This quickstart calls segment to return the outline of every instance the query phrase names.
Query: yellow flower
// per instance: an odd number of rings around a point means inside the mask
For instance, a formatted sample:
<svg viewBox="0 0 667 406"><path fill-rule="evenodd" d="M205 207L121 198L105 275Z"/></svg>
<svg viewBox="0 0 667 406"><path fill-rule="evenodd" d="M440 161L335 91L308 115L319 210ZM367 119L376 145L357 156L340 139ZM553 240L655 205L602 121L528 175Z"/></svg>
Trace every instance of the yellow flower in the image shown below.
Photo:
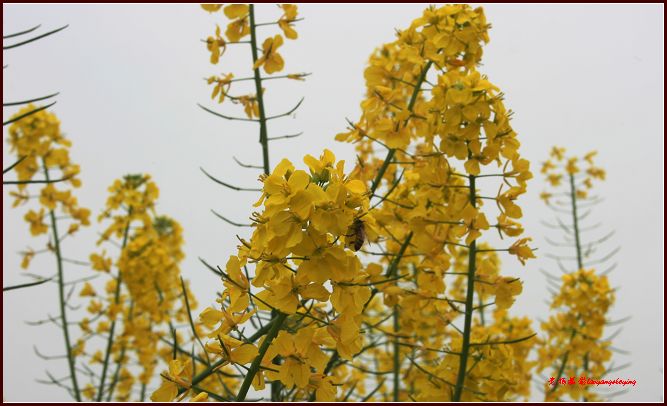
<svg viewBox="0 0 667 406"><path fill-rule="evenodd" d="M207 49L211 52L210 61L213 64L218 64L221 54L222 56L226 50L226 42L221 36L220 27L216 25L215 37L209 36L207 39ZM212 98L216 97L214 95Z"/></svg>
<svg viewBox="0 0 667 406"><path fill-rule="evenodd" d="M247 95L243 95L236 98L235 103L240 103L243 105L246 116L251 119L254 117L259 117L259 105L256 96Z"/></svg>
<svg viewBox="0 0 667 406"><path fill-rule="evenodd" d="M14 197L15 199L12 205L12 207L16 207L20 205L26 204L30 198L29 194L20 192L12 191L10 191L10 196Z"/></svg>
<svg viewBox="0 0 667 406"><path fill-rule="evenodd" d="M303 161L309 168L314 183L323 182L328 182L330 178L330 170L333 170L336 159L334 154L329 149L325 149L319 159L319 160L311 155L306 155L303 160Z"/></svg>
<svg viewBox="0 0 667 406"><path fill-rule="evenodd" d="M212 100L218 97L218 103L223 103L224 100L231 86L231 81L233 78L233 74L230 73L224 76L212 76L207 79L207 82L209 85L215 83L211 97Z"/></svg>
<svg viewBox="0 0 667 406"><path fill-rule="evenodd" d="M279 26L283 32L286 38L294 40L297 39L298 35L296 31L292 28L291 24L297 17L297 5L293 4L282 4L278 6L283 10L283 14L280 18L278 22Z"/></svg>
<svg viewBox="0 0 667 406"><path fill-rule="evenodd" d="M39 213L35 212L36 211L30 210L23 218L29 223L31 235L35 236L49 232L48 231L48 226L43 222L44 214L45 216L44 209L40 209Z"/></svg>
<svg viewBox="0 0 667 406"><path fill-rule="evenodd" d="M96 393L96 389L93 385L89 383L81 391L83 396L87 399L92 400L94 397Z"/></svg>
<svg viewBox="0 0 667 406"><path fill-rule="evenodd" d="M466 225L461 227L467 235L466 240L466 245L470 245L475 240L482 234L479 230L488 230L490 226L484 213L478 210L471 205L467 205L461 214L461 218Z"/></svg>
<svg viewBox="0 0 667 406"><path fill-rule="evenodd" d="M95 352L91 358L91 363L102 363L103 361L103 354L101 350L99 350Z"/></svg>
<svg viewBox="0 0 667 406"><path fill-rule="evenodd" d="M219 11L222 7L224 5L220 4L201 4L202 9L211 13Z"/></svg>
<svg viewBox="0 0 667 406"><path fill-rule="evenodd" d="M498 218L498 223L497 227L502 237L503 232L506 236L514 237L522 234L524 230L520 223L514 221L508 218L505 214L501 214Z"/></svg>
<svg viewBox="0 0 667 406"><path fill-rule="evenodd" d="M593 165L593 158L599 153L596 151L591 151L584 156L584 160L585 160L591 165Z"/></svg>
<svg viewBox="0 0 667 406"><path fill-rule="evenodd" d="M286 388L290 389L295 385L299 388L304 388L308 386L311 375L311 367L318 371L322 372L329 358L320 349L318 336L315 328L302 328L294 335L281 331L272 343L267 354L267 358L272 359L277 355L282 356L283 360L282 364L278 366L275 365L271 366L279 372L268 371L267 374L271 379L278 379L284 384Z"/></svg>
<svg viewBox="0 0 667 406"><path fill-rule="evenodd" d="M89 258L91 263L92 269L94 270L106 272L110 272L111 268L112 262L111 258L105 258L106 253L104 250L101 255L99 254L91 254Z"/></svg>
<svg viewBox="0 0 667 406"><path fill-rule="evenodd" d="M247 16L235 20L228 24L226 29L225 34L230 42L238 42L244 37L250 34L250 28Z"/></svg>
<svg viewBox="0 0 667 406"><path fill-rule="evenodd" d="M86 297L87 296L92 297L96 295L96 293L92 285L88 282L86 282L80 293L81 298L82 297Z"/></svg>
<svg viewBox="0 0 667 406"><path fill-rule="evenodd" d="M36 253L32 249L28 249L28 250L23 252L23 258L21 263L21 267L22 269L26 269L28 268L31 261L34 257Z"/></svg>
<svg viewBox="0 0 667 406"><path fill-rule="evenodd" d="M190 384L192 370L190 361L183 362L177 359L169 361L168 372L164 373L162 385L151 395L151 400L155 402L171 402L177 397L179 387L189 388Z"/></svg>
<svg viewBox="0 0 667 406"><path fill-rule="evenodd" d="M278 52L278 48L283 45L283 39L281 35L276 35L273 37L268 37L263 43L262 47L263 55L254 63L253 70L263 66L266 73L270 74L281 71L284 67L284 61L282 57Z"/></svg>
<svg viewBox="0 0 667 406"><path fill-rule="evenodd" d="M503 309L510 308L514 300L513 296L519 295L522 291L522 283L518 279L509 277L500 277L496 280L495 287L495 297L496 295L495 303L498 308Z"/></svg>
<svg viewBox="0 0 667 406"><path fill-rule="evenodd" d="M564 159L564 155L566 150L565 148L561 148L554 146L551 151L551 153L550 155L558 161L560 161Z"/></svg>
<svg viewBox="0 0 667 406"><path fill-rule="evenodd" d="M334 378L330 376L326 376L322 374L312 374L310 377L307 388L311 391L315 391L316 396L315 400L318 402L333 402L336 400L336 396L337 390L333 383Z"/></svg>
<svg viewBox="0 0 667 406"><path fill-rule="evenodd" d="M573 175L579 172L579 169L577 165L577 158L569 158L566 167L567 174Z"/></svg>
<svg viewBox="0 0 667 406"><path fill-rule="evenodd" d="M249 283L247 278L241 271L241 264L239 258L236 256L230 256L226 266L226 271L228 278L223 281L225 288L225 295L229 295L230 301L229 312L237 312L245 310L248 306L249 302Z"/></svg>
<svg viewBox="0 0 667 406"><path fill-rule="evenodd" d="M550 160L546 160L548 161L543 162L541 170L542 175L543 174L545 174L552 170L556 168L556 167Z"/></svg>
<svg viewBox="0 0 667 406"><path fill-rule="evenodd" d="M351 360L361 350L364 340L360 332L361 317L347 312L342 314L333 322L327 326L327 331L335 341L336 348L342 359ZM335 294L336 289L333 290ZM370 298L370 291L368 295Z"/></svg>
<svg viewBox="0 0 667 406"><path fill-rule="evenodd" d="M58 200L58 192L52 184L48 184L48 185L44 187L41 191L39 200L41 204L50 210L54 210L56 208L56 204Z"/></svg>
<svg viewBox="0 0 667 406"><path fill-rule="evenodd" d="M178 394L178 386L174 382L168 381L164 381L161 385L151 396L151 400L154 402L170 402L174 400Z"/></svg>
<svg viewBox="0 0 667 406"><path fill-rule="evenodd" d="M562 175L558 174L549 174L547 177L547 179L551 185L552 186L556 187L560 185L562 179Z"/></svg>
<svg viewBox="0 0 667 406"><path fill-rule="evenodd" d="M542 192L540 195L540 199L544 200L545 203L549 204L549 201L553 194L546 192Z"/></svg>
<svg viewBox="0 0 667 406"><path fill-rule="evenodd" d="M525 260L531 258L535 258L532 249L526 244L533 239L531 238L523 238L516 241L509 249L509 253L517 256L517 257L524 266L525 264Z"/></svg>
<svg viewBox="0 0 667 406"><path fill-rule="evenodd" d="M232 19L244 17L249 13L249 6L246 4L232 4L224 7L224 13L227 18Z"/></svg>
<svg viewBox="0 0 667 406"><path fill-rule="evenodd" d="M524 187L520 187L514 186L507 191L499 195L497 199L498 204L502 207L504 214L508 217L512 218L517 219L522 217L522 211L520 207L513 202L518 199L517 198L526 191Z"/></svg>
<svg viewBox="0 0 667 406"><path fill-rule="evenodd" d="M599 168L593 167L589 167L586 172L591 176L594 178L600 179L601 180L605 180L606 174L605 170Z"/></svg>

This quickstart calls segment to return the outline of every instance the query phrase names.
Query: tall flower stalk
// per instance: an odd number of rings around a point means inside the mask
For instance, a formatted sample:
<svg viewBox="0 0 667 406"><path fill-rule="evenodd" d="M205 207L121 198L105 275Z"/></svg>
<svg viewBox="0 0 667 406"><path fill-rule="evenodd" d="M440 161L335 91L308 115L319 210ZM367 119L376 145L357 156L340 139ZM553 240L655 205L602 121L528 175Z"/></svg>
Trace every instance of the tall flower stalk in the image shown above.
<svg viewBox="0 0 667 406"><path fill-rule="evenodd" d="M523 351L505 377L510 386L485 394L475 388L489 387L480 369L486 366L479 351L486 346L494 349L493 355L502 359L505 346L529 342L534 335L530 329L521 328L525 336L514 338L480 337L484 309L494 303L483 302L478 285L488 285L499 310L508 308L522 289L518 278L503 277L497 274L478 276L479 267L490 268L480 257L495 252L508 252L523 261L534 256L526 238L517 240L506 249L478 248L478 239L493 226L503 236L519 236L524 231L515 220L523 215L515 200L526 191L526 181L532 177L528 161L519 157L517 136L509 124L510 114L503 105L502 93L475 69L482 56L482 44L488 41L487 24L482 10L462 5L452 5L439 8L431 7L407 29L398 32L396 41L384 45L373 54L366 72L367 98L361 103L362 117L336 139L356 143L359 156L358 176L371 182L371 197L380 237L379 251L364 251L380 259L380 264L372 262L366 266L374 269L383 262L402 270L400 279L377 288L384 296L384 304L392 307L392 315L399 314L401 331L394 330L390 337L394 348L388 365L377 351L370 354L383 360L379 365L390 366L395 378L388 395L384 390L386 383L378 379L376 395L385 400L433 400L510 399L526 393L520 387L529 366L525 361L528 351ZM377 332L377 340L388 333L380 327L385 320L382 309L371 302L366 326ZM481 193L479 184L495 178L510 188L491 196ZM489 224L482 201L495 201L499 211L497 224ZM455 283L447 292L445 282L446 275L457 276ZM498 311L497 323L517 322ZM465 257L465 272L449 272L448 267L458 267ZM507 334L507 329L494 327L485 333ZM501 171L481 172L495 163ZM463 315L461 329L451 323ZM376 158L376 147L386 149L386 154L377 153L382 159ZM434 356L438 352L446 354L441 362ZM475 322L474 313L480 314L480 321ZM420 330L431 327L429 335Z"/></svg>
<svg viewBox="0 0 667 406"><path fill-rule="evenodd" d="M218 113L200 105L206 111L225 120L236 120L257 123L259 127L259 141L262 151L262 165L258 166L245 164L233 158L241 167L261 170L266 177L271 173L269 141L295 137L299 135L288 135L269 138L268 125L270 120L288 116L295 112L301 104L302 99L289 111L272 116L267 116L264 98L265 93L264 82L268 80L283 79L302 80L308 75L303 73L280 75L274 75L284 69L284 61L279 52L285 38L293 40L299 37L293 25L300 20L297 16L297 6L290 4L279 5L282 14L277 21L267 22L258 22L255 4L234 4L225 6L217 4L203 4L202 8L211 13L223 12L226 18L230 20L224 34L218 25L214 36L208 37L206 41L211 63L217 66L228 46L250 46L252 76L236 78L233 73L225 73L207 78L207 83L213 85L212 98L222 105L227 99L235 104L242 104L246 117L239 117ZM271 313L269 324L264 324L258 312L254 312L248 316L253 318L253 326L258 329L254 336L253 342L266 334L267 343L259 348L265 352L269 343L281 328L285 315L274 309ZM259 367L257 363L253 363L247 373L237 394L231 399L244 400L250 385ZM277 25L283 35L274 35L261 40L258 32L262 27ZM206 175L217 183L237 191L259 191L259 189L234 186L211 175L204 171ZM254 84L254 93L240 94L233 95L231 91L244 88L240 85L247 80ZM272 383L271 400L279 400L281 387L279 382ZM205 324L213 323L212 317L217 314L222 318L223 312L209 312L202 315ZM232 221L214 211L216 216L236 227L247 227L250 225ZM215 373L215 365L211 365L198 377L205 377ZM184 394L188 389L182 386L178 393ZM262 76L262 69L267 76ZM263 327L271 325L271 329ZM257 310L253 301L252 306Z"/></svg>
<svg viewBox="0 0 667 406"><path fill-rule="evenodd" d="M77 376L76 357L71 335L68 313L68 305L69 297L65 290L66 286L71 283L66 280L62 243L64 239L75 235L81 226L88 226L90 211L79 206L76 197L62 183L68 184L75 188L82 184L78 177L79 166L70 161L69 152L72 143L62 134L58 118L52 113L29 104L18 112L15 117L22 118L13 122L9 129L9 143L20 162L12 168L16 172L18 189L10 194L15 198L14 206L25 204L34 198L27 191L28 186L34 183L43 185L38 196L40 211L30 210L24 217L29 224L31 235L36 236L50 232L52 236L44 249L36 250L29 248L23 253L22 268L27 269L32 259L39 254L50 252L55 256L57 273L52 277L43 279L53 279L57 285L59 317L53 321L62 331L65 347L65 357L67 361L71 386L65 386L75 400L81 401L81 392ZM59 223L69 223L64 232L59 227ZM35 175L41 172L44 176L43 180L35 179ZM59 173L58 179L53 178L53 172Z"/></svg>
<svg viewBox="0 0 667 406"><path fill-rule="evenodd" d="M542 193L541 197L558 215L555 224L544 223L550 227L564 232L564 241L546 240L550 245L561 250L566 247L572 255L550 255L563 273L562 279L546 273L553 296L551 307L553 314L541 325L545 336L540 342L538 348L538 371L552 369L551 375L544 386L546 400L561 400L567 396L573 400L598 401L604 398L605 394L593 392L588 384L587 379L599 379L626 366L615 368L610 363L613 350L610 338L603 338L604 327L611 324L607 314L615 299L615 292L610 286L606 275L614 266L600 272L596 271L595 265L607 263L619 249L610 251L597 259L593 257L602 243L611 238L613 232L587 242L585 236L587 229L582 227L582 223L602 199L590 195L594 182L605 180L606 172L594 164L595 150L582 157L566 157L565 148L553 147L548 161L543 163L542 171L551 189ZM566 219L562 220L563 215L567 215ZM562 384L561 379L569 384ZM611 335L616 336L620 330Z"/></svg>

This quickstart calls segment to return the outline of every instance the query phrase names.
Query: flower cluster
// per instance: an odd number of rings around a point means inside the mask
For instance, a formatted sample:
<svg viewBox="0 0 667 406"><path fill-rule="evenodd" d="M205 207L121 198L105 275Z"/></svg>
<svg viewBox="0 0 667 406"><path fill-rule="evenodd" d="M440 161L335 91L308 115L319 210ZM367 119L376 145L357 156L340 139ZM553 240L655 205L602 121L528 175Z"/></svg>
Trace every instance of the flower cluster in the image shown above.
<svg viewBox="0 0 667 406"><path fill-rule="evenodd" d="M241 239L238 254L230 257L222 274L225 288L219 300L219 308L207 308L199 317L209 329L207 350L219 356L223 364L246 364L258 357L258 350L253 341L239 333L240 326L263 309L283 314L284 318L274 318L271 323L281 323L285 326L300 326L295 334L280 331L261 356L262 366L251 382L257 390L264 388L264 376L272 381L280 381L287 390L293 388L307 396L309 391L315 392L317 400L331 400L335 398L335 388L324 370L327 360L324 349L336 349L342 358L351 359L360 349L362 344L360 315L371 294L367 283L371 276L363 271L355 253L354 240L358 237L350 231L362 224L370 239L374 234L374 218L369 212L367 191L363 182L347 177L344 172L344 161L337 161L333 153L326 149L319 159L309 155L303 159L309 170L296 169L290 161L283 159L269 175L262 175L262 195L255 205L263 210L253 213L253 232L249 241ZM280 358L282 362L274 364Z"/></svg>
<svg viewBox="0 0 667 406"><path fill-rule="evenodd" d="M489 374L480 373L478 380L464 371L473 365L484 366L482 358L510 354L509 345L493 345L495 341L512 341L499 326L490 340L483 309L495 303L499 313L510 307L522 288L520 279L499 274L495 251L506 251L522 262L535 256L529 246L530 238L520 238L502 250L477 241L494 227L502 237L519 237L524 230L517 221L523 214L516 200L526 192L527 181L532 178L528 161L520 156L517 135L510 125L511 112L505 107L502 92L475 68L481 59L483 43L488 42L488 25L481 8L473 9L465 5L449 5L442 7L430 7L391 43L384 45L371 56L365 75L367 90L360 118L348 131L337 135L338 140L356 143L360 163L353 174L368 183L375 203L371 205L378 229L380 252L366 252L380 259L366 265L367 273L386 271L384 276L394 280L374 287L379 292L366 308L364 324L378 341L386 339L384 354L369 349L368 355L383 360L377 370L399 370L399 377L410 376L411 384L396 380L391 384L379 382L375 400L469 400L485 398L469 388L487 389L493 383L484 381ZM522 385L529 366L526 359L534 335L527 324L521 331L522 361L508 370L513 384L495 388L485 395L488 399L505 400L528 396ZM483 195L479 190L488 190L485 183L495 178L504 181L495 196ZM358 356L352 367L361 368L373 358ZM452 328L452 322L465 315L463 331ZM440 388L437 396L432 396L430 384ZM450 284L446 283L447 274L456 276ZM393 329L381 325L393 319ZM452 353L452 357L441 358L442 351ZM504 316L497 323L501 325L511 319ZM494 222L490 216L494 206L497 210ZM490 208L483 204L489 201L496 203ZM511 363L512 355L506 356L505 361Z"/></svg>
<svg viewBox="0 0 667 406"><path fill-rule="evenodd" d="M538 343L538 371L549 369L555 379L573 376L604 376L608 371L607 365L611 359L611 341L601 337L608 320L607 314L615 299L605 272L599 272L587 265L594 263L602 264L613 256L615 251L605 255L599 260L594 260L590 257L598 250L599 245L609 238L613 232L601 238L591 239L582 224L586 215L579 212L585 207L588 211L601 200L589 195L595 180L605 180L605 171L594 164L595 151L587 153L583 158L567 157L565 148L553 147L550 152L550 159L544 162L541 171L552 190L542 192L541 198L560 215L568 214L567 220L559 220L559 226L553 225L566 234L564 242L573 248L567 257L557 256L561 270L566 272L559 281L556 277L547 274L555 291L551 306L553 313L541 326L544 336ZM589 385L550 385L545 385L545 400L552 401L569 398L573 400L598 401L603 400L600 394L593 392ZM549 242L557 247L559 243Z"/></svg>
<svg viewBox="0 0 667 406"><path fill-rule="evenodd" d="M555 188L565 185L569 188L569 178L578 181L575 188L576 198L583 200L589 198L588 194L594 185L594 181L604 181L606 177L606 171L595 165L594 161L597 151L592 151L586 154L582 158L576 157L566 157L566 149L561 147L554 146L550 152L550 159L543 162L541 172L545 177L551 188ZM540 196L548 205L555 194L551 192L545 191Z"/></svg>
<svg viewBox="0 0 667 406"><path fill-rule="evenodd" d="M179 223L170 217L157 214L155 208L160 191L149 175L134 174L114 181L110 188L105 210L99 215L99 222L110 221L97 244L113 241L122 249L115 261L104 251L91 254L90 261L94 270L111 276L103 292L97 293L92 284L86 283L80 292L81 296L90 298L87 309L90 315L81 321L80 328L84 334L80 342L80 357L88 357L91 365L102 364L101 382L89 384L84 394L90 398L127 401L131 399L136 383L142 386L140 401L146 393L145 386L152 384L160 359L170 364L170 373L188 371L186 365L192 355L189 351L173 351L186 343L174 329L175 325L188 323L190 309L198 306L186 283L181 280L179 263L184 259L182 229ZM106 348L89 353L85 349L89 340L98 335L106 335ZM218 380L210 379L198 387L223 390ZM116 275L112 275L113 266L119 271ZM200 358L197 363L206 364ZM169 390L162 388L160 394ZM203 326L192 326L198 330ZM139 365L138 371L133 365Z"/></svg>
<svg viewBox="0 0 667 406"><path fill-rule="evenodd" d="M576 272L563 275L561 289L554 297L550 308L557 312L540 326L547 337L539 341L537 370L540 371L551 368L559 377L566 376L604 376L607 370L607 364L612 355L611 341L601 338L607 321L607 313L614 302L615 296L606 276L599 276L593 269L581 269ZM576 401L583 399L590 401L601 401L600 397L586 386L576 385L546 385L545 390L545 401L557 401L567 396Z"/></svg>
<svg viewBox="0 0 667 406"><path fill-rule="evenodd" d="M259 69L261 68L269 75L280 72L284 69L284 60L278 49L284 44L283 36L288 39L293 40L297 39L298 35L294 28L294 24L298 19L298 10L296 5L290 4L282 4L278 5L282 13L278 20L270 23L261 23L261 25L269 25L276 24L284 35L279 34L265 38L260 47L259 41L256 37L256 29L258 25L255 21L254 5L244 4L232 4L224 6L220 4L202 4L202 8L210 13L215 13L222 10L226 18L230 20L223 35L220 26L216 26L215 34L207 38L206 45L209 52L211 64L217 65L229 46L237 44L248 44L261 50L261 55L257 55L256 49L253 49L253 62L252 69L256 71L255 79L259 78ZM234 95L230 94L232 83L246 79L240 78L236 80L233 73L222 73L207 78L207 83L214 86L211 97L222 104L226 98L234 103L241 104L248 119L259 118L260 113L257 93ZM299 74L289 74L287 78L300 80L305 75Z"/></svg>
<svg viewBox="0 0 667 406"><path fill-rule="evenodd" d="M82 226L89 226L90 210L79 206L78 201L70 189L65 188L62 184L68 184L76 189L82 184L78 176L80 170L78 165L71 162L69 154L71 143L61 131L60 122L56 115L44 109L14 122L9 128L9 142L11 152L15 153L20 161L13 169L17 176L18 190L10 193L15 199L13 207L26 203L33 197L26 190L29 183L43 183L38 196L39 210L30 209L23 217L29 225L31 235L36 236L47 233L49 229L49 216L57 212L63 214L58 217L66 217L69 223L66 229L66 235L75 234ZM24 257L21 265L24 269L28 267L31 260L39 251L29 249L24 252ZM17 112L15 116L20 116L37 108L31 104ZM35 177L39 174L43 175L43 180Z"/></svg>

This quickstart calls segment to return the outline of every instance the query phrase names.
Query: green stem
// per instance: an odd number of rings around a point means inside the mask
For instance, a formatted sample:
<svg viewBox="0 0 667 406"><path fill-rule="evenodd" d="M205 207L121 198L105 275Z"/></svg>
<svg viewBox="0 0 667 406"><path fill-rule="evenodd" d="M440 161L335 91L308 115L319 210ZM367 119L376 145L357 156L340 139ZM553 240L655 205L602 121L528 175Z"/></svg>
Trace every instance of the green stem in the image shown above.
<svg viewBox="0 0 667 406"><path fill-rule="evenodd" d="M570 187L570 193L573 217L573 223L575 238L575 242L578 268L580 271L583 267L583 262L581 245L578 221L577 203L575 182L573 173L569 175ZM583 360L583 369L585 374L587 374L589 369L589 354L585 353ZM584 396L582 401L586 402L588 399Z"/></svg>
<svg viewBox="0 0 667 406"><path fill-rule="evenodd" d="M399 318L398 305L394 305L393 312L393 326L395 335L393 346L394 346L393 353L393 402L399 402L400 378L400 368L401 364L400 357L400 344L398 335L399 327Z"/></svg>
<svg viewBox="0 0 667 406"><path fill-rule="evenodd" d="M569 176L570 184L570 192L572 208L573 218L573 224L575 237L577 260L578 268L579 270L583 268L583 264L580 239L579 232L578 219L576 199L576 190L574 182L574 177L571 173Z"/></svg>
<svg viewBox="0 0 667 406"><path fill-rule="evenodd" d="M112 400L113 395L117 383L124 358L125 358L126 348L127 347L123 346L119 357L116 363L116 368L111 381L108 392L106 400L108 403Z"/></svg>
<svg viewBox="0 0 667 406"><path fill-rule="evenodd" d="M64 278L63 264L56 218L53 210L49 210L51 226L54 242L54 246L57 263L58 279L58 290L60 305L60 314L63 332L66 348L66 353L75 400L79 402L82 401L76 375L74 355L72 353L72 348L69 333L66 309L66 298ZM43 161L45 176L46 180L49 181L49 173L45 162Z"/></svg>
<svg viewBox="0 0 667 406"><path fill-rule="evenodd" d="M407 110L412 113L421 87L433 62L429 60L422 70L413 90L411 97L408 103ZM371 186L370 194L372 195L379 186L383 176L397 149L389 149L383 163L378 172L378 173ZM403 125L407 125L410 116L405 121Z"/></svg>
<svg viewBox="0 0 667 406"><path fill-rule="evenodd" d="M565 369L569 356L569 351L567 351L563 356L561 363L561 365L557 371L556 380L560 379ZM556 381L551 389L550 389L549 393L552 393L556 391L558 387L558 382ZM571 334L569 342L571 346L572 339L573 340L577 333L574 329Z"/></svg>
<svg viewBox="0 0 667 406"><path fill-rule="evenodd" d="M101 402L104 391L104 386L113 344L116 321L115 316L111 323L105 356L97 395L97 402ZM114 294L114 299L116 306L119 303L122 280L121 270L119 268L116 283L116 288ZM132 209L128 209L128 222L125 228L121 248L121 254L127 243L131 220L130 218ZM122 358L121 360L118 362L122 362Z"/></svg>
<svg viewBox="0 0 667 406"><path fill-rule="evenodd" d="M263 97L262 78L260 72L260 67L256 67L253 71L254 80L259 113L260 135L259 141L262 147L263 161L263 170L266 175L270 174L268 135L267 122ZM257 25L255 20L254 5L250 4L249 6L250 44L252 52L253 66L258 61L257 42L258 44L256 29ZM279 401L282 384L278 381L271 382L271 401ZM271 311L272 321L275 321L278 315L275 311Z"/></svg>
<svg viewBox="0 0 667 406"><path fill-rule="evenodd" d="M269 347L273 340L277 335L281 328L283 323L287 317L287 314L282 313L278 313L272 326L261 345L257 356L253 361L245 377L237 396L236 401L244 401L248 391L256 374L259 370L262 361Z"/></svg>
<svg viewBox="0 0 667 406"><path fill-rule="evenodd" d="M119 358L117 359L115 372L114 373L109 387L106 401L109 402L112 400L113 394L115 390L117 382L119 381L120 373L122 366L123 362L125 359L125 354L127 349L125 345L122 345L121 352ZM133 313L134 302L131 300L130 307L130 320L131 320Z"/></svg>
<svg viewBox="0 0 667 406"><path fill-rule="evenodd" d="M388 167L392 160L396 150L394 149L389 149L387 155L383 163L379 169L377 174L371 186L370 191L370 195L373 195L379 186L386 171Z"/></svg>
<svg viewBox="0 0 667 406"><path fill-rule="evenodd" d="M270 172L269 156L268 137L267 123L263 98L262 79L260 73L259 66L258 68L253 69L255 86L259 113L260 135L259 141L262 146L264 173L268 175ZM257 42L256 27L254 9L254 4L249 4L249 14L250 34L251 38L250 43L253 61L253 66L259 58L257 50Z"/></svg>
<svg viewBox="0 0 667 406"><path fill-rule="evenodd" d="M457 379L454 392L453 401L460 402L465 380L470 344L471 329L473 312L474 289L476 266L476 240L473 240L469 247L468 263L467 288L465 306L465 313L461 352ZM469 200L474 208L476 205L476 198L475 175L469 175Z"/></svg>

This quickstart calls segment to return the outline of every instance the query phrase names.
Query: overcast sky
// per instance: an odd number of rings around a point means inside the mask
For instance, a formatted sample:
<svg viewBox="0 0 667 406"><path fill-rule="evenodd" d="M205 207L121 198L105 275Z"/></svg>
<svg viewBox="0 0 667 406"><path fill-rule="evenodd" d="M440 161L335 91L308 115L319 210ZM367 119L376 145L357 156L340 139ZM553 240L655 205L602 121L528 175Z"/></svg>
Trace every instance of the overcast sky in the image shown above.
<svg viewBox="0 0 667 406"><path fill-rule="evenodd" d="M513 124L520 137L522 155L532 162L536 178L529 183L529 193L522 201L526 234L534 237L540 258L523 267L507 257L503 273L520 276L526 283L513 313L544 319L547 312L545 280L540 268L560 273L544 254L551 251L543 238L556 235L539 222L554 216L537 198L543 187L538 168L553 144L561 145L580 155L593 149L599 150L598 163L608 171L608 179L595 192L606 200L591 214L590 224L602 222L601 232L616 229L616 234L605 246L607 251L620 246L617 269L610 274L611 285L619 288L611 319L633 316L613 344L631 354L617 356L618 364L632 362L619 376L639 382L619 400L652 401L662 400L663 364L663 56L663 5L486 5L487 18L493 26L480 70L505 92L507 106L515 111ZM159 211L178 219L185 229L187 257L182 266L185 277L191 280L201 308L213 302L217 280L200 265L197 256L222 265L235 250L237 230L210 214L212 208L236 220L246 219L257 196L220 188L202 175L199 166L232 183L255 187L257 172L240 169L231 158L260 165L261 151L255 124L225 122L198 109L196 103L239 114L228 103L219 108L209 100L210 90L201 78L224 71L247 72L248 52L229 52L218 66L210 65L203 39L214 31L215 23L225 24L221 14L209 15L197 5L3 5L3 31L5 35L42 23L42 31L70 24L66 30L35 43L3 53L3 101L15 101L60 91L53 109L73 143L71 158L82 166L83 187L76 192L80 202L98 214L103 206L108 185L125 173L149 172L157 182L161 191ZM353 165L353 146L333 142L334 135L345 129L345 118L358 119L364 89L363 70L371 50L393 38L394 28L403 28L422 13L423 5L300 5L299 40L287 42L281 49L287 72L313 72L306 82L274 81L266 83L268 115L283 113L304 96L305 102L293 118L271 121L270 136L304 132L303 137L271 144L272 166L285 156L300 166L303 154L319 155L325 146ZM5 400L67 400L63 390L34 383L47 368L57 376L66 375L65 362L38 360L33 345L50 354L62 353L61 333L53 327L29 327L24 322L57 313L56 285L47 284L26 291L3 293L3 393ZM6 186L3 199L3 286L24 282L17 252L27 246L39 247L22 218L27 208L12 209ZM94 248L96 225L63 245L66 257L86 260ZM52 257L36 258L30 271L50 276L55 268ZM257 6L258 21L269 21L279 14L273 5ZM67 271L73 277L91 272L68 264ZM15 161L3 143L3 167ZM2 116L6 120L17 108L5 108Z"/></svg>

